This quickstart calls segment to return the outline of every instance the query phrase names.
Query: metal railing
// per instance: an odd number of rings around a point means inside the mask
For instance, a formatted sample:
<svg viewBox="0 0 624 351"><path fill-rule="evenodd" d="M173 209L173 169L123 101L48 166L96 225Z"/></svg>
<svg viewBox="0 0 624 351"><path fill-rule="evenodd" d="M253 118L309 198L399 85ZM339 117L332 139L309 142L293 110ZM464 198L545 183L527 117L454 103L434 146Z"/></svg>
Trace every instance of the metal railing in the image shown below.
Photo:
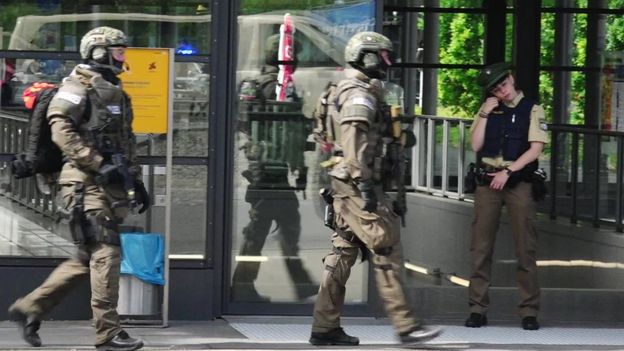
<svg viewBox="0 0 624 351"><path fill-rule="evenodd" d="M463 179L465 174L466 165L474 160L474 154L466 144L467 129L471 126L472 120L459 118L424 115L417 115L414 124L414 132L418 141L412 152L412 186L418 191L425 192L430 194L459 199L465 199Z"/></svg>
<svg viewBox="0 0 624 351"><path fill-rule="evenodd" d="M570 125L549 125L548 130L550 134L551 142L544 153L544 159L540 160L540 166L546 169L549 176L547 182L549 193L545 201L541 201L538 208L540 212L549 214L551 218L566 217L573 223L583 220L591 223L596 227L601 225L614 226L617 232L623 232L624 154L624 132L610 131ZM476 156L470 147L468 130L473 120L459 118L424 115L416 115L414 130L418 142L412 151L412 186L418 191L433 195L464 200L472 200L471 196L464 193L463 181L468 164L475 161Z"/></svg>
<svg viewBox="0 0 624 351"><path fill-rule="evenodd" d="M56 189L52 189L51 194L47 195L38 191L35 177L18 180L10 176L9 169L10 155L22 150L27 141L28 118L14 115L4 114L0 118L0 157L0 170L1 174L5 180L2 185L4 189L0 189L1 193L13 201L49 217L54 217L56 213L56 206L54 206L54 200L56 193Z"/></svg>
<svg viewBox="0 0 624 351"><path fill-rule="evenodd" d="M571 223L576 223L580 219L588 221L598 228L601 224L614 224L617 232L623 232L622 214L624 161L624 132L601 130L594 128L583 128L571 125L549 125L552 144L550 164L550 216L553 220L562 213L570 218ZM588 209L583 214L582 207Z"/></svg>
<svg viewBox="0 0 624 351"><path fill-rule="evenodd" d="M551 138L550 148L544 154L551 157L542 166L547 169L549 194L546 201L540 203L540 211L549 214L550 218L567 217L573 224L581 220L590 222L596 227L601 225L614 226L617 232L623 232L624 158L624 132L611 131L568 125L548 125ZM471 196L464 193L463 181L468 163L475 161L475 155L469 146L468 130L473 120L448 117L419 115L415 117L414 132L418 140L412 151L411 176L414 189L428 194L461 200L471 200ZM46 216L55 217L56 211L54 204L55 194L45 195L37 191L35 177L19 180L10 177L8 167L11 155L23 149L26 139L27 118L2 113L0 117L0 174L3 178L0 194L20 204ZM205 164L204 157L197 161L195 157L176 157L175 164ZM140 157L140 164L163 164L162 157Z"/></svg>

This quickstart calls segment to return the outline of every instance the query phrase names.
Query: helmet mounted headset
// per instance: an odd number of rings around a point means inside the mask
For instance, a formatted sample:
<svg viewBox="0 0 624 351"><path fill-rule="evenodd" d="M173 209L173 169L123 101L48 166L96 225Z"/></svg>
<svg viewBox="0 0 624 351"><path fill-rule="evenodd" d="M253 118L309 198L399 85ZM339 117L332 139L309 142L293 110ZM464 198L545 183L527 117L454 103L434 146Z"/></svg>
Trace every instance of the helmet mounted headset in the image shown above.
<svg viewBox="0 0 624 351"><path fill-rule="evenodd" d="M115 48L127 48L128 42L126 35L122 31L109 27L98 27L91 30L84 35L81 41L80 48L80 53L83 60L97 68L107 69L111 71L116 75L120 74L124 71L123 64L125 62L116 59L112 51Z"/></svg>
<svg viewBox="0 0 624 351"><path fill-rule="evenodd" d="M387 70L392 64L394 60L393 55L392 43L388 38L381 34L374 32L361 32L354 35L349 41L345 49L345 61L354 68L362 72L371 78L384 79L386 75Z"/></svg>

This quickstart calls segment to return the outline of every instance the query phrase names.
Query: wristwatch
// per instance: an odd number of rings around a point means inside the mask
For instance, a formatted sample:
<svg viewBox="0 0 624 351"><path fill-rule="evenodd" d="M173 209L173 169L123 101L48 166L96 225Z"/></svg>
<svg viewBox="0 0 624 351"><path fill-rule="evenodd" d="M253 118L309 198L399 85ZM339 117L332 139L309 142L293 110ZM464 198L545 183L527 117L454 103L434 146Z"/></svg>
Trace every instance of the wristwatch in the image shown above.
<svg viewBox="0 0 624 351"><path fill-rule="evenodd" d="M515 172L508 167L505 167L504 169L509 177L510 176Z"/></svg>

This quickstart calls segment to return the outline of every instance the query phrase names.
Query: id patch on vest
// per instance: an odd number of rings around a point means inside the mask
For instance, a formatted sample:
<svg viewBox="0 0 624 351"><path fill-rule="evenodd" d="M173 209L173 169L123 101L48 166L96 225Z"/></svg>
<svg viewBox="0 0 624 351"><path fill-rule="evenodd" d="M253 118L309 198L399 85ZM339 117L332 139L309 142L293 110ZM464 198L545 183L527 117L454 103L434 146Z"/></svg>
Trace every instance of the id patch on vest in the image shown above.
<svg viewBox="0 0 624 351"><path fill-rule="evenodd" d="M68 101L73 104L77 105L81 102L82 97L76 94L64 91L60 91L54 96L67 101Z"/></svg>
<svg viewBox="0 0 624 351"><path fill-rule="evenodd" d="M119 105L108 105L107 107L108 111L112 114L121 114L121 109Z"/></svg>
<svg viewBox="0 0 624 351"><path fill-rule="evenodd" d="M351 104L354 105L361 105L365 106L371 110L375 110L375 107L374 102L369 99L365 97L355 97L351 100Z"/></svg>

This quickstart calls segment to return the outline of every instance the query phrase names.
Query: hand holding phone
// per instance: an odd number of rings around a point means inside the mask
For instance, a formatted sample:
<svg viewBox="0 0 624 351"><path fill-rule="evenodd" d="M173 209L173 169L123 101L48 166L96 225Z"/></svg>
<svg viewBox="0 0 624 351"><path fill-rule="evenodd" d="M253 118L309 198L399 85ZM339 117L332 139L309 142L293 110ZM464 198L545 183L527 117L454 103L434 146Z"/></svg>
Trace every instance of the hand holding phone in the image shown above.
<svg viewBox="0 0 624 351"><path fill-rule="evenodd" d="M491 96L486 99L483 105L482 110L485 114L490 114L494 108L495 108L499 105L499 101L498 98L494 97Z"/></svg>

